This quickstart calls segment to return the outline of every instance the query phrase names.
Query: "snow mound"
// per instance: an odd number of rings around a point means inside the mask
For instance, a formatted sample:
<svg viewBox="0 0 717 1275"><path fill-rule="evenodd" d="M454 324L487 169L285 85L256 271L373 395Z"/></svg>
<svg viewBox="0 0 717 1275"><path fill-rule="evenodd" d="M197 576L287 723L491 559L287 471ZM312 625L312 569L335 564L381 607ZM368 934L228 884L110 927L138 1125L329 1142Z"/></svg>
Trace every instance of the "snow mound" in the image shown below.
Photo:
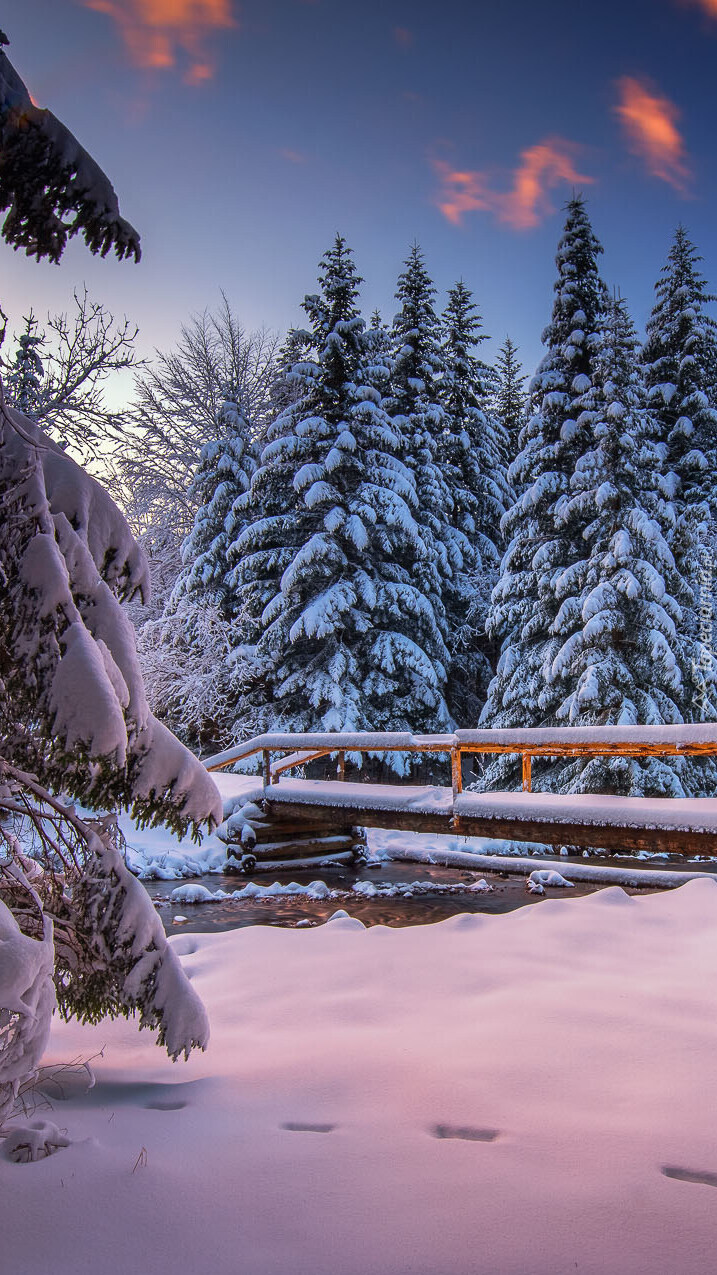
<svg viewBox="0 0 717 1275"><path fill-rule="evenodd" d="M28 1163L47 1158L61 1149L71 1145L71 1141L54 1123L44 1120L38 1120L30 1123L13 1126L7 1132L2 1149L4 1158L16 1164Z"/></svg>
<svg viewBox="0 0 717 1275"><path fill-rule="evenodd" d="M564 877L560 872L550 869L541 869L531 872L529 880L535 884L551 887L559 887L574 888L574 883Z"/></svg>

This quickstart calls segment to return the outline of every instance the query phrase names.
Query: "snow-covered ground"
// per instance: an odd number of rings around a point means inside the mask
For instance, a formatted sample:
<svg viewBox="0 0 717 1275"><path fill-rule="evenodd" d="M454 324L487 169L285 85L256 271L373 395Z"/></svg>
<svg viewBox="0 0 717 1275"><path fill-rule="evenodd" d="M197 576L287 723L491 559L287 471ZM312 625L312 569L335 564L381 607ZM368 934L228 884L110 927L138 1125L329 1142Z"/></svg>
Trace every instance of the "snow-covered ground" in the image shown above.
<svg viewBox="0 0 717 1275"><path fill-rule="evenodd" d="M17 1166L0 1157L3 1268L26 1275L128 1275L140 1269L163 1275L211 1270L216 1275L405 1275L605 1275L702 1275L713 1267L717 1230L717 1113L713 1101L717 1052L717 884L701 879L664 894L631 898L616 888L569 902L553 898L503 916L463 916L417 929L364 928L350 918L299 931L256 927L215 935L179 935L173 943L211 1015L212 1037L207 1053L174 1065L133 1024L54 1024L49 1057L59 1062L95 1055L96 1087L84 1095L71 1083L52 1112L37 1112L66 1129L72 1144L41 1163Z"/></svg>
<svg viewBox="0 0 717 1275"><path fill-rule="evenodd" d="M204 836L199 843L188 836L179 839L164 827L140 829L128 816L120 816L120 826L127 843L126 860L129 867L141 879L173 880L213 873L221 873L227 856L227 847L216 835Z"/></svg>

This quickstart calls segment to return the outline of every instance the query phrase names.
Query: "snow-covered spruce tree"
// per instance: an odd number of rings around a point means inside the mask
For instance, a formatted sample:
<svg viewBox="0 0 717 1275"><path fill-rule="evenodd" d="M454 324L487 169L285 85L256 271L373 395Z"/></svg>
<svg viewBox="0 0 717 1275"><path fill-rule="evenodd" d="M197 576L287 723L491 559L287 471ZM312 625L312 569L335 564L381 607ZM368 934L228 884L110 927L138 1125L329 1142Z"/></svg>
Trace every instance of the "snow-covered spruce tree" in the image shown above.
<svg viewBox="0 0 717 1275"><path fill-rule="evenodd" d="M14 357L8 368L5 386L6 400L26 416L36 420L41 403L44 374L43 362L40 353L45 337L37 332L37 321L32 311L24 319L24 330L17 339L17 346Z"/></svg>
<svg viewBox="0 0 717 1275"><path fill-rule="evenodd" d="M649 405L656 421L659 440L665 446L665 470L674 476L674 499L679 513L687 506L706 504L712 522L717 511L717 490L713 479L717 462L717 412L714 401L717 382L717 322L707 313L707 305L716 299L707 292L706 282L698 268L699 257L684 228L679 226L656 288L657 299L648 323L642 358Z"/></svg>
<svg viewBox="0 0 717 1275"><path fill-rule="evenodd" d="M502 426L507 448L507 464L511 464L520 451L520 437L526 418L527 399L524 387L526 376L518 359L518 350L510 337L506 337L497 357L495 369L496 381L493 405L493 409Z"/></svg>
<svg viewBox="0 0 717 1275"><path fill-rule="evenodd" d="M420 248L414 243L404 264L405 268L399 277L396 297L400 306L392 325L393 353L389 394L384 404L401 439L402 455L415 483L417 498L416 517L427 552L414 565L414 582L436 617L444 644L450 641L446 604L450 592L460 590L462 574L472 558L470 541L457 524L449 479L443 469L441 449L449 427L448 416L442 402L441 381L445 368L441 342L441 324L434 307L435 288L426 270ZM442 658L437 668L441 693L445 688Z"/></svg>
<svg viewBox="0 0 717 1275"><path fill-rule="evenodd" d="M379 311L375 310L371 316L371 320L364 333L362 358L363 368L363 378L367 384L374 386L383 397L387 394L390 381L392 358L392 345L390 329L383 321Z"/></svg>
<svg viewBox="0 0 717 1275"><path fill-rule="evenodd" d="M681 639L690 663L680 704L685 720L714 720L717 713L717 668L714 657L714 579L717 548L717 490L714 477L717 464L717 325L706 309L713 299L698 268L699 257L684 228L679 227L656 289L657 299L648 324L642 360L650 407L677 518L671 541L681 583L678 596L683 612Z"/></svg>
<svg viewBox="0 0 717 1275"><path fill-rule="evenodd" d="M193 527L182 547L183 570L178 578L170 604L171 610L183 596L191 596L217 605L228 620L233 614L233 595L227 583L227 548L242 531L245 519L233 510L236 503L249 489L252 476L256 468L256 458L248 424L236 399L229 390L221 409L218 436L204 445L189 497L198 506Z"/></svg>
<svg viewBox="0 0 717 1275"><path fill-rule="evenodd" d="M301 384L293 375L294 366L310 357L311 343L310 333L303 329L291 329L277 352L275 376L270 390L271 410L270 419L274 419L287 407L296 401L301 395ZM269 424L269 418L265 424Z"/></svg>
<svg viewBox="0 0 717 1275"><path fill-rule="evenodd" d="M270 686L276 719L288 729L436 729L447 721L442 695L445 652L433 608L416 582L427 550L410 511L416 500L415 483L397 454L401 442L382 408L378 391L363 376L365 326L357 306L359 278L345 242L339 235L320 263L320 294L305 297L304 308L310 320L308 356L295 364L290 377L301 393L270 426L259 469L253 479L248 501L255 518L231 548L237 590L261 621L262 635L257 648L271 665Z"/></svg>
<svg viewBox="0 0 717 1275"><path fill-rule="evenodd" d="M443 372L440 388L446 415L445 428L439 439L438 458L450 488L452 503L452 524L464 535L463 569L452 577L444 598L447 614L451 660L449 671L448 702L453 717L464 727L477 722L491 675L489 644L485 634L485 623L491 592L497 578L501 547L501 520L512 500L506 479L500 423L488 408L494 373L477 357L477 349L486 337L471 292L461 280L450 292L443 318Z"/></svg>
<svg viewBox="0 0 717 1275"><path fill-rule="evenodd" d="M664 500L659 450L652 438L637 354L637 339L624 302L616 299L608 305L593 377L597 392L589 445L576 464L569 489L555 509L557 527L573 528L573 542L581 535L584 556L559 573L552 587L561 606L550 629L561 644L548 671L553 688L563 697L555 715L557 721L571 726L679 723L684 666L678 630L682 612L674 596L678 578L668 540L674 521L674 509ZM597 758L555 761L550 769L549 786L559 791L681 796L690 787L686 759Z"/></svg>
<svg viewBox="0 0 717 1275"><path fill-rule="evenodd" d="M556 257L558 274L551 322L542 336L547 349L530 389L540 406L525 427L523 448L510 470L513 484L522 493L505 516L503 528L508 544L488 616L488 633L500 643L501 655L481 721L487 726L514 727L556 724L566 695L564 683L556 681L552 665L565 643L554 627L562 604L561 592L572 571L585 558L584 527L574 520L565 524L561 515L579 459L592 444L591 430L597 405L596 358L600 345L607 292L598 272L597 258L602 250L592 230L582 197L574 197L567 206L567 219ZM517 779L516 759L507 756L489 764L485 778L487 785L504 786Z"/></svg>

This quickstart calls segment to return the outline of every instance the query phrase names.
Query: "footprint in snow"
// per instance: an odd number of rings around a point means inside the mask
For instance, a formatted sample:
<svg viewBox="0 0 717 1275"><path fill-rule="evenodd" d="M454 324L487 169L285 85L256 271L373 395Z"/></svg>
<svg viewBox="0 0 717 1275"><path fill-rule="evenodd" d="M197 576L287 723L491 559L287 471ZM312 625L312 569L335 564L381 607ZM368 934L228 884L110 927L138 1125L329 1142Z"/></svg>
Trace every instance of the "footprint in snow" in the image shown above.
<svg viewBox="0 0 717 1275"><path fill-rule="evenodd" d="M478 1128L467 1126L455 1126L443 1124L439 1124L432 1127L430 1131L435 1138L442 1139L453 1139L480 1142L494 1142L499 1136L500 1130L485 1128Z"/></svg>
<svg viewBox="0 0 717 1275"><path fill-rule="evenodd" d="M282 1129L287 1131L302 1132L321 1133L325 1134L331 1132L336 1128L335 1124L328 1123L324 1124L320 1123L286 1122L281 1125Z"/></svg>
<svg viewBox="0 0 717 1275"><path fill-rule="evenodd" d="M685 1169L680 1167L666 1165L661 1167L661 1171L664 1176L680 1181L717 1187L717 1173L706 1171L703 1172Z"/></svg>
<svg viewBox="0 0 717 1275"><path fill-rule="evenodd" d="M188 1104L184 1101L175 1101L159 1099L147 1102L143 1105L147 1110L170 1111L180 1110L186 1108Z"/></svg>

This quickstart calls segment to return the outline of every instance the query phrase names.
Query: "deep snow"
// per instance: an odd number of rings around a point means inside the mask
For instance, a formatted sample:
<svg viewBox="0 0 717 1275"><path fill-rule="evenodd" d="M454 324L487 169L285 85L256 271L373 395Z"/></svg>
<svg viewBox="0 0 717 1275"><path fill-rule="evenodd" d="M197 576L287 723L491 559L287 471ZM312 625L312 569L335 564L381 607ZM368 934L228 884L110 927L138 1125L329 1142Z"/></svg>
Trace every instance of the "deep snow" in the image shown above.
<svg viewBox="0 0 717 1275"><path fill-rule="evenodd" d="M95 1087L84 1096L70 1084L67 1100L38 1115L66 1129L73 1144L38 1164L14 1165L0 1157L3 1265L23 1275L124 1275L142 1268L163 1275L210 1270L216 1275L399 1275L561 1275L578 1270L584 1275L700 1275L712 1268L717 1232L717 1113L710 1099L717 1067L717 986L708 973L715 968L717 884L699 879L667 894L630 898L617 888L573 901L547 900L504 916L461 916L432 927L366 930L350 918L296 931L256 927L211 936L179 935L173 944L209 1011L213 1033L208 1052L174 1065L132 1024L54 1025L49 1056L60 1062L97 1053Z"/></svg>

